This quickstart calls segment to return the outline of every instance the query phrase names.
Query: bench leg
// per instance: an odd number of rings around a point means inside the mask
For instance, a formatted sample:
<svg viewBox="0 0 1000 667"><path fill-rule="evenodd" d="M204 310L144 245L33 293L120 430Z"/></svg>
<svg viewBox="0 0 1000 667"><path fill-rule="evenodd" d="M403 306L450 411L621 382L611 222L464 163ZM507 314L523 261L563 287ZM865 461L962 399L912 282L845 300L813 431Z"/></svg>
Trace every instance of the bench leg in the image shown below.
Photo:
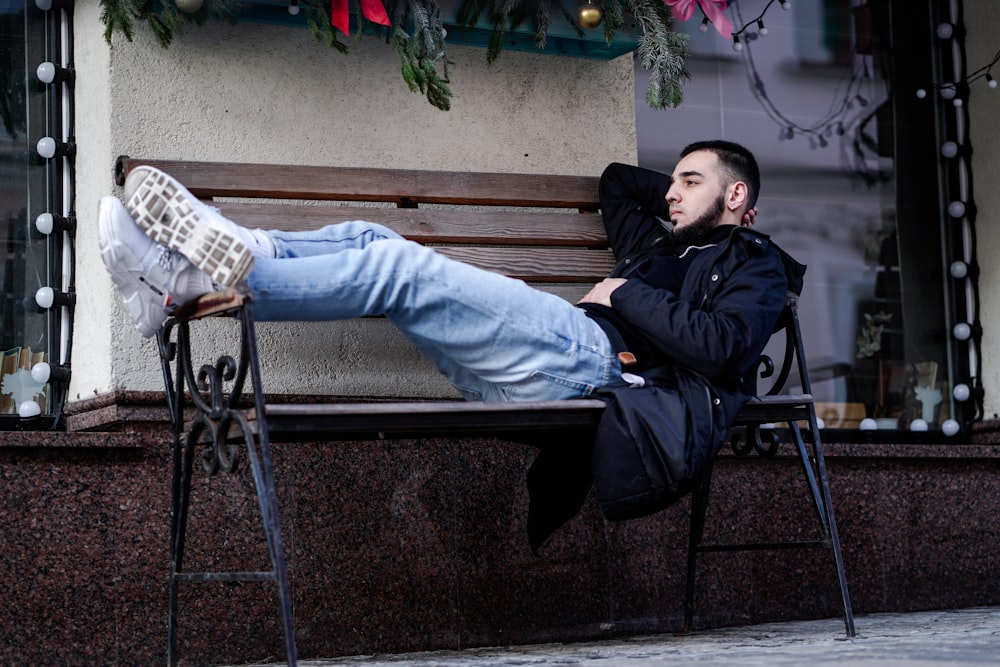
<svg viewBox="0 0 1000 667"><path fill-rule="evenodd" d="M170 555L171 559L168 598L168 646L167 661L170 666L176 665L178 657L176 644L178 600L178 585L183 563L184 542L186 531L188 503L190 496L190 484L192 473L192 455L191 448L186 446L181 436L177 436L174 442L173 463L172 500L170 519Z"/></svg>
<svg viewBox="0 0 1000 667"><path fill-rule="evenodd" d="M711 478L711 470L692 492L691 517L685 603L685 618L682 632L690 632L693 628L696 567L697 553L702 552L730 552L735 551L819 547L829 548L832 553L836 577L840 592L844 615L845 630L848 638L856 637L856 631L843 560L832 504L824 455L814 412L810 411L810 428L811 452L807 449L804 436L796 421L787 422L798 454L810 496L822 530L823 540L816 542L752 543L736 544L702 544ZM765 456L773 455L776 450L768 449ZM748 447L744 451L752 451L754 447Z"/></svg>
<svg viewBox="0 0 1000 667"><path fill-rule="evenodd" d="M805 446L803 436L797 424L793 422L791 426L799 453L827 541L833 554L836 576L841 594L846 634L850 638L855 638L856 632L851 602L848 589L842 554L836 523L820 434L814 410L810 410L810 430L813 455L811 464ZM816 488L818 476L819 489Z"/></svg>
<svg viewBox="0 0 1000 667"><path fill-rule="evenodd" d="M276 584L288 667L296 667L296 652L293 612L285 558L281 535L278 505L274 482L273 464L268 439L265 431L257 440L258 453L253 442L247 442L247 449L259 502L268 550L272 566L273 579Z"/></svg>
<svg viewBox="0 0 1000 667"><path fill-rule="evenodd" d="M172 495L170 521L170 549L171 565L168 596L168 666L177 664L178 588L179 582L212 582L233 581L256 582L273 581L276 585L288 667L295 667L297 660L290 589L281 535L272 459L266 427L256 435L242 410L231 407L239 397L246 370L249 366L254 388L260 387L252 325L244 333L242 356L239 367L228 358L221 358L214 368L227 370L236 376L234 394L228 401L222 399L221 380L203 366L212 395L208 401L200 397L196 388L190 394L198 413L184 433L184 385L196 386L192 368L187 324L178 325L177 345L169 344L169 332L159 337L168 404L171 414L174 436ZM235 430L239 433L237 440L245 444L246 457L257 494L271 570L258 572L189 572L184 570L184 550L190 503L191 481L196 456L209 476L220 472L235 473L238 468L237 446L230 443L230 433ZM255 391L258 413L263 415L263 399L261 391ZM176 382L171 378L170 362L176 365Z"/></svg>

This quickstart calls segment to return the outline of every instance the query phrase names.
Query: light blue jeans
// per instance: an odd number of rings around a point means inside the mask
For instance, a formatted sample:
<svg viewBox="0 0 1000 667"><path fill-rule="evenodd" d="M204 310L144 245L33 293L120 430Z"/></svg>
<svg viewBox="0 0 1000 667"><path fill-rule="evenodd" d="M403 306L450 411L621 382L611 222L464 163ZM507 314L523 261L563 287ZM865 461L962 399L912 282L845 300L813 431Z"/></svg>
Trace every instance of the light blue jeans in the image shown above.
<svg viewBox="0 0 1000 667"><path fill-rule="evenodd" d="M257 258L247 283L255 295L256 319L276 321L331 320L383 315L395 324L468 400L515 401L560 399L584 396L620 375L620 365L605 333L585 312L559 297L534 289L522 282L459 262L409 240L378 224L358 220L307 232L269 231L277 252L276 259Z"/></svg>

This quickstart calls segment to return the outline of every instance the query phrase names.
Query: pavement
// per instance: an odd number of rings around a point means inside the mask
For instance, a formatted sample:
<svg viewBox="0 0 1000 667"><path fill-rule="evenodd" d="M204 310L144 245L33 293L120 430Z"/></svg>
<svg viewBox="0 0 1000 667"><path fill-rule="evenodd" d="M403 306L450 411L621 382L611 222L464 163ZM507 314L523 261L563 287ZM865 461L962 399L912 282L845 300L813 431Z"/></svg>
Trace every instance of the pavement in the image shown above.
<svg viewBox="0 0 1000 667"><path fill-rule="evenodd" d="M984 607L968 609L856 616L857 638L847 640L842 619L782 622L695 632L689 635L660 635L568 644L554 643L524 646L481 648L463 650L299 660L299 667L653 667L685 665L713 666L809 666L893 667L1000 666L1000 607Z"/></svg>

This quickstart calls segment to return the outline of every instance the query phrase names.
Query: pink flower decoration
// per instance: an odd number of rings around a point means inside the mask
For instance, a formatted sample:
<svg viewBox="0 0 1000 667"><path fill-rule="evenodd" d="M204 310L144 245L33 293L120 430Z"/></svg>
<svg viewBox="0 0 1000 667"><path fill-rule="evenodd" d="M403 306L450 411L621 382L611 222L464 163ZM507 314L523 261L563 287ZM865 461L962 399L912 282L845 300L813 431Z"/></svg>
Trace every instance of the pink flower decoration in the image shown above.
<svg viewBox="0 0 1000 667"><path fill-rule="evenodd" d="M696 4L700 7L706 17L712 22L719 34L728 39L732 37L732 24L723 13L727 7L727 0L664 0L665 4L669 7L672 14L677 20L684 22L692 18Z"/></svg>

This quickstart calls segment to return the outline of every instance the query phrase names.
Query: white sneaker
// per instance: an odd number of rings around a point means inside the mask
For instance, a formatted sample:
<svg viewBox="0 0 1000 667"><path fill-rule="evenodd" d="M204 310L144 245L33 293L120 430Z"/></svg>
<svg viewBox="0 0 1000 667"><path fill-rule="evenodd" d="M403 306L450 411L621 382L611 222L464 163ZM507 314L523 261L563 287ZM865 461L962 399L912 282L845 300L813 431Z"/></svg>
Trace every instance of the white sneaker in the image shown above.
<svg viewBox="0 0 1000 667"><path fill-rule="evenodd" d="M160 329L175 306L215 289L211 279L179 254L147 237L137 225L121 202L116 197L106 196L99 202L99 245L103 261L122 297L126 307L137 328L144 337L151 337Z"/></svg>
<svg viewBox="0 0 1000 667"><path fill-rule="evenodd" d="M125 183L125 205L141 229L151 238L182 254L198 268L222 285L232 287L244 281L253 267L253 254L245 241L240 238L248 232L196 198L176 179L162 171L148 166L138 166L130 172Z"/></svg>

